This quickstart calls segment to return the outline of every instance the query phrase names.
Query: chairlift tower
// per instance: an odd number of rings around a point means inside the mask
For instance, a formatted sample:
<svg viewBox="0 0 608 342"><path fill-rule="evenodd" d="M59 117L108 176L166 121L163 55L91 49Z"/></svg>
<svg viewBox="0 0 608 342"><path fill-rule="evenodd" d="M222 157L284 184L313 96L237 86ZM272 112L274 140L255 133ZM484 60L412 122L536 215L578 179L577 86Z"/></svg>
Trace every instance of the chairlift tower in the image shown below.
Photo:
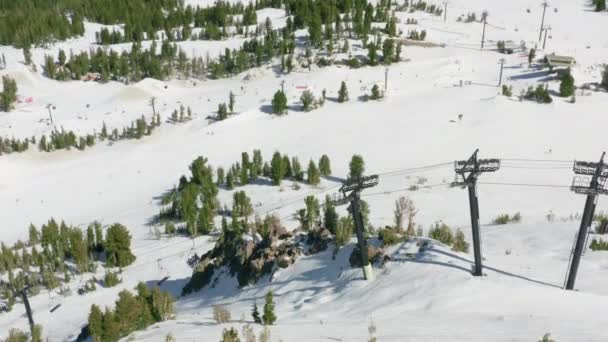
<svg viewBox="0 0 608 342"><path fill-rule="evenodd" d="M482 276L483 272L481 246L481 241L479 223L479 208L477 190L477 179L482 173L498 171L500 167L500 159L478 159L477 155L479 150L478 148L468 160L455 161L454 166L456 174L456 179L451 185L454 187L468 187L470 211L474 252L475 264L472 274L475 276Z"/></svg>
<svg viewBox="0 0 608 342"><path fill-rule="evenodd" d="M543 8L543 13L541 21L541 24L539 32L539 43L541 42L542 38L542 34L544 27L545 16L547 7L549 7L549 3L545 0L541 5Z"/></svg>
<svg viewBox="0 0 608 342"><path fill-rule="evenodd" d="M486 11L484 11L482 15L483 15L483 28L481 46L481 50L483 50L485 42L485 37L487 21L488 12Z"/></svg>
<svg viewBox="0 0 608 342"><path fill-rule="evenodd" d="M350 203L348 210L352 215L355 227L360 253L360 258L365 280L373 280L374 278L372 266L369 262L367 252L368 249L366 240L364 236L364 225L360 204L360 193L365 189L377 186L379 183L379 175L374 175L348 179L339 190L340 195L335 195L331 201L336 207Z"/></svg>
<svg viewBox="0 0 608 342"><path fill-rule="evenodd" d="M605 152L601 156L599 163L575 161L573 168L575 175L571 188L572 191L578 194L583 194L587 196L579 230L571 257L570 267L567 275L566 290L573 290L575 283L579 265L586 246L587 236L592 222L598 199L598 195L608 195L608 189L607 185L608 175L608 165L604 162Z"/></svg>
<svg viewBox="0 0 608 342"><path fill-rule="evenodd" d="M28 278L26 275L25 281L25 285L19 289L14 287L10 284L5 283L12 293L15 298L20 297L24 305L30 329L30 333L33 335L34 328L35 324L33 317L33 311L32 311L28 296L28 291L31 286ZM0 281L1 284L5 282Z"/></svg>

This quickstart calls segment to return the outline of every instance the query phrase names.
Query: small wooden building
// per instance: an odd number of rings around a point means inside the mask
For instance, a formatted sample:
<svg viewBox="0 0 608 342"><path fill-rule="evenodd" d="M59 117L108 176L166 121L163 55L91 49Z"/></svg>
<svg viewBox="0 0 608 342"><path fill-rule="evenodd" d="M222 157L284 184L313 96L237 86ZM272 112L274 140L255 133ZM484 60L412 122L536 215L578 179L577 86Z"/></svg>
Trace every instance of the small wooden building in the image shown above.
<svg viewBox="0 0 608 342"><path fill-rule="evenodd" d="M550 54L545 56L545 61L547 65L551 68L567 68L572 66L576 64L576 61L574 57L567 56L563 56L552 54Z"/></svg>

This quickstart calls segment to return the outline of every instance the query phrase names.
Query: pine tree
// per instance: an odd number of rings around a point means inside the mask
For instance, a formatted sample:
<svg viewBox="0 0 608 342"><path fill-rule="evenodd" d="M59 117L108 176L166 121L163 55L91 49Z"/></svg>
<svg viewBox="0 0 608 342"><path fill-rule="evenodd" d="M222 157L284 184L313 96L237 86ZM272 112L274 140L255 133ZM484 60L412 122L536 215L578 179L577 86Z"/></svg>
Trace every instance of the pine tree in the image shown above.
<svg viewBox="0 0 608 342"><path fill-rule="evenodd" d="M279 90L274 94L272 101L272 110L274 114L281 115L286 113L287 111L287 98L283 91Z"/></svg>
<svg viewBox="0 0 608 342"><path fill-rule="evenodd" d="M331 175L331 165L330 160L328 156L324 154L320 159L319 162L319 167L320 175L324 177L327 177Z"/></svg>
<svg viewBox="0 0 608 342"><path fill-rule="evenodd" d="M574 80L573 75L572 77L570 69L566 69L568 70L563 74L561 78L560 89L560 96L564 97L568 97L573 95L575 91Z"/></svg>
<svg viewBox="0 0 608 342"><path fill-rule="evenodd" d="M275 152L271 161L270 171L273 185L279 186L286 173L286 166L283 161L283 159L279 152Z"/></svg>
<svg viewBox="0 0 608 342"><path fill-rule="evenodd" d="M318 185L320 182L320 174L318 169L314 161L310 160L307 171L308 181L309 184L314 185Z"/></svg>
<svg viewBox="0 0 608 342"><path fill-rule="evenodd" d="M365 164L363 159L362 156L358 155L353 155L350 162L349 167L350 171L349 176L350 179L355 179L360 178L362 177L365 170Z"/></svg>
<svg viewBox="0 0 608 342"><path fill-rule="evenodd" d="M605 11L607 7L606 6L606 0L594 0L596 5L596 12Z"/></svg>
<svg viewBox="0 0 608 342"><path fill-rule="evenodd" d="M101 310L97 305L93 304L91 307L88 319L89 328L89 332L93 339L93 341L100 341L103 334L104 325L103 322L103 314Z"/></svg>
<svg viewBox="0 0 608 342"><path fill-rule="evenodd" d="M262 322L258 308L257 303L258 302L254 302L252 309L252 317L255 323L261 324Z"/></svg>
<svg viewBox="0 0 608 342"><path fill-rule="evenodd" d="M3 91L0 95L0 106L7 112L11 111L14 107L13 104L17 99L17 92L18 90L16 81L8 76L2 76Z"/></svg>
<svg viewBox="0 0 608 342"><path fill-rule="evenodd" d="M104 245L107 257L106 264L112 267L124 267L130 265L135 259L135 257L130 250L131 237L126 227L117 223L109 227L107 231L105 244Z"/></svg>
<svg viewBox="0 0 608 342"><path fill-rule="evenodd" d="M298 158L297 157L293 157L292 159L292 163L291 164L294 178L298 181L303 181L304 177L304 173L301 165Z"/></svg>
<svg viewBox="0 0 608 342"><path fill-rule="evenodd" d="M529 66L531 66L534 59L536 55L536 51L533 47L532 49L530 49L528 57Z"/></svg>
<svg viewBox="0 0 608 342"><path fill-rule="evenodd" d="M332 234L336 234L337 223L339 218L334 205L333 204L329 195L326 195L323 210L323 224L324 228L328 229Z"/></svg>
<svg viewBox="0 0 608 342"><path fill-rule="evenodd" d="M343 103L349 100L348 90L344 81L342 81L341 84L338 95L338 101L339 103Z"/></svg>
<svg viewBox="0 0 608 342"><path fill-rule="evenodd" d="M368 44L368 61L369 65L373 66L377 65L378 56L377 53L377 48L375 44Z"/></svg>
<svg viewBox="0 0 608 342"><path fill-rule="evenodd" d="M270 291L266 294L265 299L265 304L263 309L263 313L262 320L265 326L266 325L273 325L275 322L277 318L274 311L275 305L274 301L273 300L273 295L272 291Z"/></svg>
<svg viewBox="0 0 608 342"><path fill-rule="evenodd" d="M393 39L386 39L383 43L382 47L383 53L384 64L389 65L393 62L395 51L395 44Z"/></svg>
<svg viewBox="0 0 608 342"><path fill-rule="evenodd" d="M40 234L36 227L32 224L30 224L29 229L29 244L33 246L34 245L38 244L40 239Z"/></svg>

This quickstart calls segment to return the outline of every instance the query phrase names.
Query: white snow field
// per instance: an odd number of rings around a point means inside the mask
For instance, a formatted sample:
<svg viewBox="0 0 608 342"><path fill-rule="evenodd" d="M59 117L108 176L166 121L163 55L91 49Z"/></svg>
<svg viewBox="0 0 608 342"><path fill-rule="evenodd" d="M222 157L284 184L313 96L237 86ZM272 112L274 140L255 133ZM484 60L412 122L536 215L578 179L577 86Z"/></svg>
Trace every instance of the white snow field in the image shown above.
<svg viewBox="0 0 608 342"><path fill-rule="evenodd" d="M480 177L479 190L485 277L474 277L469 274L473 253L458 253L434 241L429 251L418 253L415 241L395 246L388 252L392 260L376 270L376 280L364 281L360 269L350 269L348 261L355 239L332 259L332 248L320 254L300 257L294 265L245 288L238 289L236 280L224 276L216 286L177 300L176 318L135 333L129 338L138 341L164 341L168 333L178 341L220 341L222 329L251 323L250 307L272 289L275 294L278 322L271 327L272 341L367 341L370 320L376 324L378 341L536 341L549 331L556 341L608 341L608 252L585 252L579 271L575 292L562 290L567 265L585 198L570 191L573 159L596 161L608 146L604 138L608 121L608 92L577 90L576 104L554 95L552 104L544 105L499 95L499 59L506 58L503 83L513 86L513 93L547 82L548 72L528 66L527 54L499 55L495 43L500 40L537 45L542 11L539 0L449 0L447 20L422 13L397 13L402 18L418 18L417 29L428 30L427 41L446 45L437 48L403 47L403 61L388 68L387 96L381 101L359 101L376 84L384 87L385 67L298 69L286 76L267 65L224 80L145 80L136 84L52 81L24 67L22 50L0 46L9 67L0 73L16 78L21 99L32 97L32 103L18 103L15 111L0 114L0 136L14 137L39 136L51 132L46 105L53 104L55 125L83 134L99 131L104 121L110 128L126 125L143 114L150 118L149 98L157 97L163 119L181 104L193 107L194 120L181 124L164 124L143 140L100 143L89 149L43 153L32 147L27 152L0 156L0 240L8 244L26 239L29 223L40 225L52 217L83 228L96 219L107 225L118 221L130 229L136 262L124 269L120 286L65 298L54 291L31 298L34 317L51 341L73 341L86 321L91 304L111 307L121 289L132 289L140 280L153 286L165 276L170 278L161 287L178 295L192 273L185 261L194 253L201 254L213 247L216 234L191 240L183 237L155 239L149 220L159 212L158 196L173 187L195 157L205 155L213 166L227 167L239 160L242 152L260 148L267 161L275 150L297 157L304 163L327 153L331 160L334 177L315 188L302 184L298 191L287 181L280 188L261 185L243 186L255 205L256 214L276 213L290 229L299 226L291 214L304 206L303 198L313 193L321 198L335 192L348 171L348 163L353 153L364 156L367 174L380 173L380 186L362 193L371 208L371 222L376 228L392 224L395 199L408 195L420 210L416 221L426 230L439 219L455 228L460 226L470 242L470 222L467 191L447 186L454 178L452 161L467 158L479 147L481 158L502 158L502 169ZM571 69L577 84L599 82L601 65L608 62L608 13L594 13L586 0L552 0L545 19L552 28L545 51L538 51L537 57L549 53L574 56L578 63ZM81 51L94 47L94 33L100 25L87 23L87 35L48 47L33 49L34 61L41 64L45 54L57 54L59 48ZM243 38L217 42L192 41L181 43L189 55L215 55L227 47L241 46ZM0 313L0 338L6 337L10 328L27 329L24 307L19 303L10 313ZM306 113L298 109L302 88L312 89L317 96L326 88L329 100L322 108ZM284 80L290 107L289 115L278 117L266 113L272 96ZM211 125L206 119L232 91L236 94L236 115ZM483 24L456 22L457 16L489 10L485 50L479 49ZM212 304L224 303L231 311L234 322L218 325L212 319ZM496 226L489 224L498 214L521 212L523 223ZM286 19L280 10L265 10L257 16L261 23L267 14L278 28ZM342 80L348 85L350 101L343 104L333 101ZM233 191L220 190L220 202L230 205ZM70 283L73 292L89 278L89 274ZM354 53L362 53L359 41L350 42ZM606 199L600 198L597 211L607 210ZM549 88L557 93L560 82L549 81ZM206 5L209 0L191 0L186 3ZM405 35L413 26L399 24ZM421 181L418 191L407 191Z"/></svg>

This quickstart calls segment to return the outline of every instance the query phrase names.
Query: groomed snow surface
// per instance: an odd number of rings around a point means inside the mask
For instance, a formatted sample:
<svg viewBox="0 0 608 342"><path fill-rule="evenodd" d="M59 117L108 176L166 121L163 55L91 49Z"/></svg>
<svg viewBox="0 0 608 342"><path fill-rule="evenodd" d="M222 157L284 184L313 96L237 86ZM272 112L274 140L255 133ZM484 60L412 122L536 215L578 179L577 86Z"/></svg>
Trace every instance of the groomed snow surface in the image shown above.
<svg viewBox="0 0 608 342"><path fill-rule="evenodd" d="M0 72L16 78L21 98L33 97L33 103L18 103L16 111L0 114L0 135L22 137L50 133L46 104L53 103L55 124L84 134L100 130L103 121L110 127L122 127L143 114L150 117L149 97L157 97L163 119L182 104L193 108L194 121L174 125L165 123L148 138L98 145L85 151L36 152L0 156L0 240L10 243L26 239L29 222L39 225L53 217L84 228L93 220L124 223L131 231L137 262L124 269L122 285L81 296L63 297L52 291L31 298L35 318L51 341L73 340L86 322L91 303L112 306L120 289L132 288L140 281L153 285L167 275L170 279L161 286L177 295L192 273L185 261L196 251L199 255L213 247L215 237L155 239L149 221L159 210L158 196L175 185L192 160L201 154L209 158L211 165L227 167L239 160L241 152L260 148L267 160L276 149L307 162L327 153L336 177L346 177L349 158L356 152L364 157L368 173L381 173L380 185L363 193L371 208L371 221L376 228L391 224L395 199L408 195L420 210L416 221L426 230L439 219L470 236L467 191L446 186L454 178L451 161L468 158L477 147L482 158L504 158L501 171L481 176L479 188L485 277L472 277L469 273L473 255L454 252L436 242L425 253L417 253L416 241L397 245L388 251L392 261L375 270L376 281L365 282L359 269L349 269L348 259L354 240L332 257L332 250L300 259L291 267L244 289L236 289L236 281L222 276L217 286L177 300L177 318L132 335L139 341L163 341L169 332L179 341L219 341L222 329L251 322L250 309L255 300L260 306L268 289L275 292L278 321L272 328L272 341L366 341L369 321L376 323L378 341L535 341L548 331L558 341L608 341L606 310L608 306L608 253L587 251L582 261L575 291L561 290L578 220L573 218L583 210L584 197L570 193L572 159L596 161L606 147L608 93L577 90L576 104L555 96L552 105L540 105L498 95L499 58L505 58L504 83L513 86L513 93L547 81L548 73L528 66L526 54L500 55L495 50L497 40L525 41L529 48L537 44L542 7L536 1L522 0L503 1L450 0L447 20L421 13L398 14L402 18L417 18L429 41L446 44L443 48L404 47L404 61L388 68L387 98L379 102L359 102L375 83L384 88L385 67L351 69L339 67L304 69L284 75L269 67L251 70L230 79L213 81L147 80L126 86L119 83L55 82L23 67L21 51L2 46L9 68ZM608 15L591 11L586 0L553 0L545 20L552 27L545 51L538 51L538 56L553 52L576 57L578 63L572 71L577 84L600 81L600 64L608 62L608 39L604 33ZM296 191L288 181L280 188L257 184L244 187L260 215L276 213L290 229L298 226L291 216L309 193L323 197L339 187L338 179L325 179L317 189L304 185ZM34 60L40 64L45 53L57 53L58 49L88 50L98 26L88 24L87 36L34 51ZM305 86L318 95L327 88L328 100L323 108L305 114L298 109L300 93ZM291 108L287 117L267 115L272 95L283 80ZM11 327L27 329L23 306L18 304L12 312L0 314L0 337L5 337ZM206 119L232 91L236 94L236 116L210 125ZM458 15L489 10L486 50L479 51L482 23L456 23ZM187 54L216 54L227 46L240 46L240 40L217 42L188 42ZM212 319L212 304L226 304L235 322L218 326ZM499 214L517 212L524 216L521 224L494 226L488 224ZM343 105L334 101L341 81L347 82L351 100ZM232 191L221 190L220 201L231 206ZM73 292L92 275L87 275L70 283ZM418 191L406 191L422 177L427 179ZM267 11L278 25L286 19L275 11ZM557 91L560 84L549 80L550 90ZM597 210L606 210L605 199L601 198ZM358 54L360 43L352 40L351 47ZM547 222L548 213L556 216L555 222ZM52 314L49 310L61 302L62 306ZM403 32L414 27L401 24Z"/></svg>

